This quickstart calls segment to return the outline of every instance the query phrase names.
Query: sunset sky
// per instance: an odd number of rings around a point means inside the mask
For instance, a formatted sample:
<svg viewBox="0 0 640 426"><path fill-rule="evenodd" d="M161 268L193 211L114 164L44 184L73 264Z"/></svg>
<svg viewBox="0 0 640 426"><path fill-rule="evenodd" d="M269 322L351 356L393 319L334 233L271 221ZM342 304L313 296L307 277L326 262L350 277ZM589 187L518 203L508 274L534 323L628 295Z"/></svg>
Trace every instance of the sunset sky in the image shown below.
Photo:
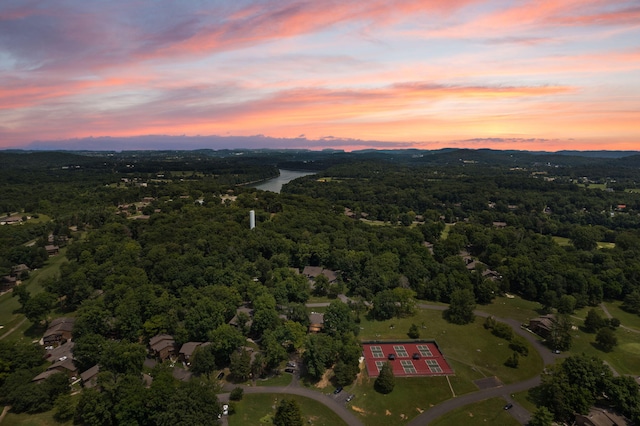
<svg viewBox="0 0 640 426"><path fill-rule="evenodd" d="M116 141L132 149L153 148L150 135L165 135L176 147L208 146L294 148L436 148L453 147L535 150L640 150L640 0L297 0L154 0L1 0L0 5L0 148L62 147L112 149Z"/></svg>

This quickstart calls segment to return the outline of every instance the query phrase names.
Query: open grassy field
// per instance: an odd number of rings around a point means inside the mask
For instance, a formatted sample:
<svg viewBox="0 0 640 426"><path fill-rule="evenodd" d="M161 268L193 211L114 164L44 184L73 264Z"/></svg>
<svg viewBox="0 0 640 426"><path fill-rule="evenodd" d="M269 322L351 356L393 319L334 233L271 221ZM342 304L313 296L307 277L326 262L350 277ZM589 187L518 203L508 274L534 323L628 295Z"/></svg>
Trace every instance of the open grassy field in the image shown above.
<svg viewBox="0 0 640 426"><path fill-rule="evenodd" d="M0 296L0 323L3 327L0 331L0 336L2 336L14 327L21 324L15 331L5 338L10 340L14 340L18 338L24 338L24 333L32 324L28 321L24 321L24 316L18 312L20 305L17 298L12 297L12 291ZM67 260L64 254L67 249L63 248L58 256L49 259L43 268L32 272L28 280L23 283L32 295L38 294L44 290L42 284L49 278L59 274L60 266Z"/></svg>
<svg viewBox="0 0 640 426"><path fill-rule="evenodd" d="M571 245L571 242L569 238L557 236L553 236L552 239L560 246L567 246ZM601 242L597 242L597 246L599 249L606 248L610 249L615 247L615 243L610 242L600 241Z"/></svg>
<svg viewBox="0 0 640 426"><path fill-rule="evenodd" d="M356 385L347 390L356 397L349 403L349 407L360 416L364 424L368 426L382 426L404 424L432 406L438 403L451 398L452 396L446 377L396 378L396 384L394 390L390 394L384 395L374 391L374 379L369 378L365 370L357 381Z"/></svg>
<svg viewBox="0 0 640 426"><path fill-rule="evenodd" d="M53 419L54 410L53 410L42 413L34 414L25 414L27 413L20 414L8 413L2 422L2 426L69 426L73 424L73 420L63 423L61 423Z"/></svg>
<svg viewBox="0 0 640 426"><path fill-rule="evenodd" d="M381 321L371 321L364 319L360 324L360 340L408 340L407 333L412 322L419 326L421 339L435 339L447 360L453 360L465 365L485 377L496 376L505 383L511 383L531 378L543 370L542 360L536 351L530 347L529 356L520 358L520 368L514 369L503 365L512 352L508 347L508 342L493 335L483 327L483 321L479 318L472 324L462 326L448 323L442 317L442 311L426 310L419 310L414 317Z"/></svg>
<svg viewBox="0 0 640 426"><path fill-rule="evenodd" d="M453 411L445 415L430 424L437 426L452 426L463 425L467 426L482 425L500 425L502 426L519 425L519 422L514 419L504 408L505 402L502 398L494 398L471 404Z"/></svg>
<svg viewBox="0 0 640 426"><path fill-rule="evenodd" d="M633 314L625 311L620 308L621 302L604 302L607 309L612 316L619 319L621 322L621 324L634 329L640 331L640 315Z"/></svg>
<svg viewBox="0 0 640 426"><path fill-rule="evenodd" d="M572 331L573 342L570 353L575 354L583 353L597 357L607 362L620 374L640 375L640 334L619 328L615 332L618 339L618 344L611 352L607 353L600 350L595 346L595 334L584 333L581 329Z"/></svg>
<svg viewBox="0 0 640 426"><path fill-rule="evenodd" d="M510 318L515 319L522 323L526 323L531 318L539 317L540 312L538 311L541 307L540 303L526 300L518 296L514 296L513 298L501 297L497 297L490 305L478 305L477 309L481 311L486 312L496 317L503 318Z"/></svg>
<svg viewBox="0 0 640 426"><path fill-rule="evenodd" d="M322 404L311 399L294 395L274 394L254 394L250 395L245 395L241 401L235 403L236 412L228 417L229 425L233 426L256 425L270 425L278 403L284 398L296 400L301 408L302 414L305 420L305 424L316 426L322 426L345 425L341 418L332 411Z"/></svg>

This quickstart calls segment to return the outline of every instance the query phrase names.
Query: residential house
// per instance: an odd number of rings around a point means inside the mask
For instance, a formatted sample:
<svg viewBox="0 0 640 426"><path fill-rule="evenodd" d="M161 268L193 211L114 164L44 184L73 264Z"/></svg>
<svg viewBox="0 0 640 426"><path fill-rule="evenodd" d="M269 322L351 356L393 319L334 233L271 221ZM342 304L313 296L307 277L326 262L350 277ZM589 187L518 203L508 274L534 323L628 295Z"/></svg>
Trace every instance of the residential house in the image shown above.
<svg viewBox="0 0 640 426"><path fill-rule="evenodd" d="M47 245L44 247L47 252L47 254L51 257L59 254L59 247L56 245Z"/></svg>
<svg viewBox="0 0 640 426"><path fill-rule="evenodd" d="M581 414L576 414L575 419L575 425L580 426L626 426L632 423L624 417L600 408L591 407L588 414L585 415Z"/></svg>
<svg viewBox="0 0 640 426"><path fill-rule="evenodd" d="M20 283L22 283L14 276L3 276L1 277L0 278L0 292L4 292L9 290L13 288Z"/></svg>
<svg viewBox="0 0 640 426"><path fill-rule="evenodd" d="M45 346L56 346L63 342L71 339L75 318L62 317L52 320L42 339Z"/></svg>
<svg viewBox="0 0 640 426"><path fill-rule="evenodd" d="M50 377L55 374L61 374L61 372L57 370L48 370L41 373L39 374L32 379L32 382L40 383L44 381Z"/></svg>
<svg viewBox="0 0 640 426"><path fill-rule="evenodd" d="M81 374L80 375L82 381L83 388L94 388L97 384L97 380L100 367L99 367L98 363Z"/></svg>
<svg viewBox="0 0 640 426"><path fill-rule="evenodd" d="M188 366L190 365L190 359L197 348L207 346L211 344L210 342L187 342L182 345L179 352L179 359L183 362Z"/></svg>
<svg viewBox="0 0 640 426"><path fill-rule="evenodd" d="M66 357L62 357L57 360L50 366L47 369L48 371L55 370L66 374L71 377L77 374L78 370L73 361L73 358Z"/></svg>
<svg viewBox="0 0 640 426"><path fill-rule="evenodd" d="M544 338L548 338L552 330L555 319L554 314L550 314L535 318L529 320L529 329L536 334Z"/></svg>
<svg viewBox="0 0 640 426"><path fill-rule="evenodd" d="M20 277L23 272L29 272L30 268L25 264L20 264L12 267L11 274L11 276L16 277Z"/></svg>
<svg viewBox="0 0 640 426"><path fill-rule="evenodd" d="M169 335L165 334L161 334L155 336L150 339L149 343L150 353L155 357L164 360L170 358L175 352L175 341L173 337Z"/></svg>
<svg viewBox="0 0 640 426"><path fill-rule="evenodd" d="M246 304L236 309L236 313L232 319L230 320L229 324L235 327L239 327L240 326L238 316L241 312L246 314L249 318L249 319L247 323L243 325L250 328L253 322L253 309L249 308Z"/></svg>
<svg viewBox="0 0 640 426"><path fill-rule="evenodd" d="M311 312L309 315L309 319L310 323L308 329L309 333L316 333L321 332L324 326L324 314L322 313Z"/></svg>

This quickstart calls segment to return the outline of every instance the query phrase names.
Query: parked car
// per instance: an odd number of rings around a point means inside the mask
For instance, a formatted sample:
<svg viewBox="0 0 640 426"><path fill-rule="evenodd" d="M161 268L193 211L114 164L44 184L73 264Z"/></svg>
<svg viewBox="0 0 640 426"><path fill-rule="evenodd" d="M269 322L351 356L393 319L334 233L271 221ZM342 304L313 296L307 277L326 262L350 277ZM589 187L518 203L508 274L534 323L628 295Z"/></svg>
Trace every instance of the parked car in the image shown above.
<svg viewBox="0 0 640 426"><path fill-rule="evenodd" d="M224 372L220 372L217 377L218 380L221 380L224 376L225 375Z"/></svg>
<svg viewBox="0 0 640 426"><path fill-rule="evenodd" d="M223 410L222 414L224 415L228 415L228 413L229 405L225 404L222 406Z"/></svg>
<svg viewBox="0 0 640 426"><path fill-rule="evenodd" d="M339 394L343 389L343 388L344 387L340 386L336 388L333 393L335 394Z"/></svg>
<svg viewBox="0 0 640 426"><path fill-rule="evenodd" d="M286 368L283 370L287 373L291 373L293 374L295 370L292 368Z"/></svg>
<svg viewBox="0 0 640 426"><path fill-rule="evenodd" d="M509 403L504 406L504 410L508 410L512 408L513 406L513 404L511 403Z"/></svg>
<svg viewBox="0 0 640 426"><path fill-rule="evenodd" d="M352 394L348 396L346 400L346 402L349 402L356 396Z"/></svg>

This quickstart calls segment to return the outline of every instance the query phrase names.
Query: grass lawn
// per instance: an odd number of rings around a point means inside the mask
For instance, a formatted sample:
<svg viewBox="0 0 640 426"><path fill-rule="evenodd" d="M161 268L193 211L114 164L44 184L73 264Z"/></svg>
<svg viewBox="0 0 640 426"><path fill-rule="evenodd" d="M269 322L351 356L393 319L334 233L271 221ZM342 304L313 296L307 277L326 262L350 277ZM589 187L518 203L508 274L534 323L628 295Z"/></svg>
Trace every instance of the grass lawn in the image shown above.
<svg viewBox="0 0 640 426"><path fill-rule="evenodd" d="M527 323L530 318L538 317L540 314L537 310L541 307L540 303L525 300L518 296L514 296L514 298L500 297L495 298L491 304L487 305L478 305L477 308L480 311L486 312L496 317L503 318L510 318L515 319L523 323Z"/></svg>
<svg viewBox="0 0 640 426"><path fill-rule="evenodd" d="M260 379L256 381L256 386L286 386L291 384L292 379L292 375L288 373L282 373L282 374L272 377L265 379Z"/></svg>
<svg viewBox="0 0 640 426"><path fill-rule="evenodd" d="M467 426L482 425L499 425L504 426L517 425L521 424L513 418L504 408L505 402L502 398L494 398L471 404L453 411L445 415L430 424L437 426L448 426L463 425Z"/></svg>
<svg viewBox="0 0 640 426"><path fill-rule="evenodd" d="M356 385L351 387L348 392L354 394L356 398L348 405L358 415L367 426L382 426L403 424L438 403L451 398L452 396L446 377L426 377L396 378L395 388L390 394L384 395L374 391L374 379L368 377L365 370L357 381Z"/></svg>
<svg viewBox="0 0 640 426"><path fill-rule="evenodd" d="M529 395L529 391L527 390L528 391L524 391L514 394L513 395L513 399L516 401L531 413L536 412L534 411L538 408L530 398Z"/></svg>
<svg viewBox="0 0 640 426"><path fill-rule="evenodd" d="M59 274L61 264L67 260L64 254L67 248L62 248L58 256L50 258L44 267L31 273L29 278L23 283L32 295L34 295L44 291L42 284L49 278ZM20 323L25 317L17 311L21 308L17 298L12 297L12 291L0 296L0 325L4 326L0 331L0 336ZM26 321L10 335L5 338L12 339L24 337L24 332L30 328L32 323Z"/></svg>
<svg viewBox="0 0 640 426"><path fill-rule="evenodd" d="M63 423L58 422L52 417L55 411L51 410L43 413L33 414L28 414L24 413L20 414L8 413L2 422L2 426L69 426L73 424L73 420Z"/></svg>
<svg viewBox="0 0 640 426"><path fill-rule="evenodd" d="M620 308L621 302L603 302L612 316L619 319L621 322L621 324L626 326L640 331L640 316L635 314L630 313L625 311Z"/></svg>
<svg viewBox="0 0 640 426"><path fill-rule="evenodd" d="M314 400L295 395L275 394L246 394L241 401L235 403L236 412L229 416L229 425L233 426L250 425L268 425L272 424L272 419L275 414L275 408L282 399L293 399L299 404L303 416L305 420L304 424L319 426L346 425L341 418L324 405Z"/></svg>
<svg viewBox="0 0 640 426"><path fill-rule="evenodd" d="M508 347L508 342L493 335L483 327L483 320L479 318L472 324L462 326L448 323L442 318L442 311L424 310L419 310L414 317L381 321L369 321L364 318L360 324L361 329L360 336L361 340L408 340L407 332L413 322L420 327L420 339L435 339L447 360L456 361L460 364L466 365L472 372L476 372L483 377L496 376L504 383L511 383L524 380L534 376L542 371L543 366L541 357L533 348L529 346L529 356L520 358L520 366L516 370L503 365L512 352Z"/></svg>
<svg viewBox="0 0 640 426"><path fill-rule="evenodd" d="M583 353L597 357L606 361L617 371L621 374L640 375L640 334L619 328L614 332L618 339L618 345L614 348L612 352L606 353L596 348L593 344L595 341L595 334L584 333L582 330L572 331L573 342L570 352L573 354L578 354Z"/></svg>
<svg viewBox="0 0 640 426"><path fill-rule="evenodd" d="M552 239L560 246L568 246L572 244L569 238L557 236L553 236ZM601 241L603 242L597 242L597 248L602 249L602 248L606 248L610 249L615 247L615 243L607 242Z"/></svg>

